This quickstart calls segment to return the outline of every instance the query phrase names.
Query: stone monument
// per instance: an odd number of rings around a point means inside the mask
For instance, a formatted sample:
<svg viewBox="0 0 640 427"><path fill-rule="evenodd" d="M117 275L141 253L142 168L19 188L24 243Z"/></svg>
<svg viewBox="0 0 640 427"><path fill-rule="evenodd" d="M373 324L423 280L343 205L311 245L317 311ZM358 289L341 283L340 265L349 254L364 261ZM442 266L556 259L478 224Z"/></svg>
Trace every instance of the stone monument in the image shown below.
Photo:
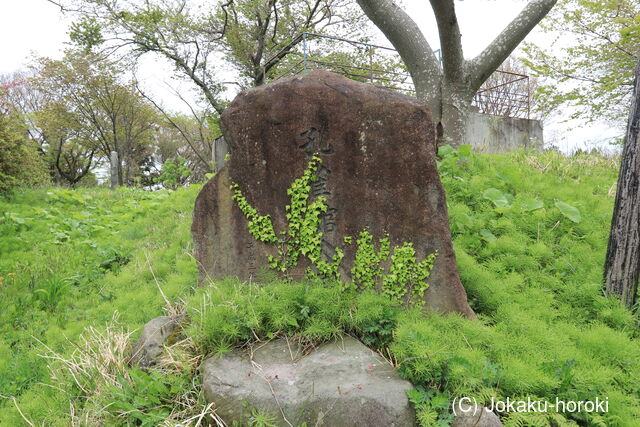
<svg viewBox="0 0 640 427"><path fill-rule="evenodd" d="M338 269L341 279L350 281L357 249L355 243L345 244L345 238L355 241L364 229L371 234L374 246L387 237L391 250L411 242L418 261L437 253L424 299L428 308L444 312L459 312L469 317L474 317L458 274L451 240L445 196L436 167L436 142L433 122L428 108L416 99L385 88L358 82L324 71L315 71L248 90L238 95L221 116L224 137L230 148L230 157L220 172L204 186L196 200L192 228L201 281L229 276L255 280L257 273L268 265L268 255L277 256L278 245L259 241L249 232L247 218L233 199L232 185L237 186L248 203L260 215L268 215L276 234L288 229L286 206L292 202L287 191L295 179L302 176L314 157L319 158L314 182L310 184L310 200L321 198L326 201L320 220L322 258L330 262L338 252L345 254ZM295 278L314 266L305 256L287 273ZM382 265L388 272L390 260Z"/></svg>

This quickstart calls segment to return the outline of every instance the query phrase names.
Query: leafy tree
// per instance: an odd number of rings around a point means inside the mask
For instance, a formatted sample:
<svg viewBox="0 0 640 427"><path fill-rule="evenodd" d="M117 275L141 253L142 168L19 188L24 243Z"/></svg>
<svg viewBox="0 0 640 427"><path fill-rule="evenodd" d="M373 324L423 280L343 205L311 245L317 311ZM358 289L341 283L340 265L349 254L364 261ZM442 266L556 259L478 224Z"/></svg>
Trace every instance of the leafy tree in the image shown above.
<svg viewBox="0 0 640 427"><path fill-rule="evenodd" d="M179 74L194 83L206 101L219 114L226 108L223 93L230 84L243 88L264 84L270 72L275 72L279 64L302 39L302 31L327 32L353 37L360 35L364 27L361 23L362 15L348 0L247 0L227 1L200 8L185 0L149 0L144 2L103 0L49 0L80 17L70 32L72 40L87 50L114 52L128 46L134 60L147 53L158 54L171 62ZM237 77L228 82L223 76L233 70Z"/></svg>
<svg viewBox="0 0 640 427"><path fill-rule="evenodd" d="M37 78L33 69L29 71L22 71L7 75L2 78L7 88L5 97L7 104L22 120L26 126L29 139L36 145L41 156L48 167L49 173L54 183L62 185L67 184L75 186L85 177L89 175L94 162L95 149L90 148L79 142L79 137L73 117L59 100L52 99L37 87Z"/></svg>
<svg viewBox="0 0 640 427"><path fill-rule="evenodd" d="M191 172L191 180L197 182L205 179L205 175L214 171L213 158L212 152L216 136L220 133L215 117L207 116L207 112L194 112L195 116L191 116L176 113L167 115L159 128L156 144L156 157L159 163L163 164L170 159L177 161L179 157L184 159L185 165Z"/></svg>
<svg viewBox="0 0 640 427"><path fill-rule="evenodd" d="M0 193L5 192L13 188L30 186L45 185L48 181L47 167L38 153L36 144L28 138L27 126L16 113L5 109L0 115ZM3 95L0 91L0 99Z"/></svg>
<svg viewBox="0 0 640 427"><path fill-rule="evenodd" d="M539 87L538 92L542 110L547 112L564 105L573 107L572 117L589 120L606 119L624 126L631 97L635 64L640 57L640 2L633 0L563 0L542 26L547 31L571 34L573 42L569 45L564 38L559 46L554 45L547 49L530 44L525 47L527 65L539 76L549 78L548 83Z"/></svg>
<svg viewBox="0 0 640 427"><path fill-rule="evenodd" d="M160 183L164 187L170 189L175 189L187 183L188 179L191 175L191 170L187 167L185 158L179 156L175 161L172 159L168 159L163 165L162 170L162 174L156 179L156 183Z"/></svg>
<svg viewBox="0 0 640 427"><path fill-rule="evenodd" d="M46 135L42 134L42 129L37 125L34 113L41 109L44 104L44 94L36 89L32 83L33 74L28 71L18 71L13 73L0 76L0 84L5 88L3 97L6 104L14 113L19 114L27 126L27 129L30 139L37 143L39 152L45 156L47 149Z"/></svg>
<svg viewBox="0 0 640 427"><path fill-rule="evenodd" d="M132 84L120 81L118 76L121 71L113 64L93 55L84 55L69 51L64 59L56 61L41 57L34 66L34 87L45 95L45 103L36 114L37 125L46 136L58 173L76 183L78 178L77 173L90 170L93 154L107 160L113 150L119 154L118 182L132 184L141 173L142 166L150 160L155 129L158 119L155 109L138 94ZM67 166L66 173L61 170L61 158Z"/></svg>
<svg viewBox="0 0 640 427"><path fill-rule="evenodd" d="M35 122L39 129L43 139L46 138L46 143L41 146L47 150L45 157L54 168L56 173L54 178L61 183L67 183L73 187L89 173L94 163L94 156L96 149L92 144L84 140L75 117L66 107L63 103L56 100L50 100L39 110L34 112Z"/></svg>
<svg viewBox="0 0 640 427"><path fill-rule="evenodd" d="M442 54L442 68L429 44L414 21L392 0L358 0L358 3L366 14L391 42L402 58L412 78L418 98L423 100L430 106L434 119L438 123L439 143L444 144L460 145L464 140L465 123L472 99L483 83L509 55L526 36L551 9L558 0L530 0L522 11L496 38L490 45L474 59L468 60L464 58L461 42L461 34L457 19L453 0L430 0L438 27Z"/></svg>
<svg viewBox="0 0 640 427"><path fill-rule="evenodd" d="M192 172L192 179L196 181L202 181L206 174L214 171L213 158L212 154L215 140L220 134L218 121L219 117L217 113L210 108L200 109L175 90L175 95L182 100L189 110L190 115L171 112L155 101L137 85L138 92L153 105L162 115L156 137L156 151L155 156L161 165L169 158L175 159L179 156L184 157L188 167Z"/></svg>

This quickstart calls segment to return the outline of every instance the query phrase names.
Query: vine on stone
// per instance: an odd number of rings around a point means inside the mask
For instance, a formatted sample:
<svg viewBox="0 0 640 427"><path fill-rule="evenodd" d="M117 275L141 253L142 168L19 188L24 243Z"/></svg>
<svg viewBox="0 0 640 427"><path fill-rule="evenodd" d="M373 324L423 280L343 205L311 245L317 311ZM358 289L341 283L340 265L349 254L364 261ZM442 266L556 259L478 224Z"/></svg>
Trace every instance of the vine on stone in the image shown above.
<svg viewBox="0 0 640 427"><path fill-rule="evenodd" d="M310 202L311 184L317 180L316 172L322 159L314 154L301 178L294 180L287 192L290 197L290 203L285 207L288 230L276 234L270 215L259 215L258 211L250 204L235 182L231 185L232 197L248 221L248 230L256 240L264 243L276 245L278 249L277 256L268 256L269 267L278 272L285 273L297 265L301 256L307 257L321 277L338 279L340 266L345 255L341 247L335 248L335 253L330 261L322 259L322 237L321 225L322 215L328 209L326 197L319 196ZM429 286L427 282L437 256L437 252L430 254L422 262L417 262L413 244L406 242L401 246L394 247L388 273L384 275L385 264L391 253L389 236L379 239L377 252L373 242L373 237L367 230L363 230L356 241L357 246L353 267L351 271L352 281L344 284L344 290L375 289L379 283L381 292L393 299L413 305L420 306L424 304L424 295ZM344 237L344 245L352 244L352 237L348 236Z"/></svg>

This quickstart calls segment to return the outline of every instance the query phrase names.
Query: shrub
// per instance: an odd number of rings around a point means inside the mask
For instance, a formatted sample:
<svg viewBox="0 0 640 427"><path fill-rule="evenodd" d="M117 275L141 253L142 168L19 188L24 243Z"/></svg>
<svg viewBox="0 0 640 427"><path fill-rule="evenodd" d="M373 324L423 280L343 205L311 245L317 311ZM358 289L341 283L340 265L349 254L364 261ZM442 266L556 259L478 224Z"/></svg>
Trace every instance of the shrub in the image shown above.
<svg viewBox="0 0 640 427"><path fill-rule="evenodd" d="M19 117L11 113L4 114L0 111L0 193L19 187L29 187L47 184L49 180L45 163L39 154L34 142L27 137L27 131L26 127Z"/></svg>

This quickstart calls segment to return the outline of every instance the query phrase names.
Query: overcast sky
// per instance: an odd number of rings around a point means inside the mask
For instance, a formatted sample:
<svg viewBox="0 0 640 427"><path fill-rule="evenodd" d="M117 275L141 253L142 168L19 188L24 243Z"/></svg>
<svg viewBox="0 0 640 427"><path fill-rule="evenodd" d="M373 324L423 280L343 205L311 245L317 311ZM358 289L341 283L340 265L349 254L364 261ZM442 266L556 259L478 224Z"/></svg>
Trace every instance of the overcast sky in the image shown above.
<svg viewBox="0 0 640 427"><path fill-rule="evenodd" d="M60 57L67 41L68 20L60 13L59 8L45 0L0 0L0 40L2 44L2 51L0 55L0 73L8 73L22 68L32 55L45 56L56 58ZM462 40L465 56L469 58L479 53L517 14L526 4L526 0L466 0L455 2L462 35ZM599 143L619 133L603 124L587 126L577 122L565 124L555 120L545 123L545 142L552 142L566 150L576 147L583 148L591 144ZM434 19L427 0L404 0L405 9L419 25L433 49L438 49L438 37ZM169 82L168 67L156 65L145 70L146 86L150 84L158 89L153 90L162 97L168 97L165 82ZM539 31L534 30L526 40L545 45L550 42L550 38ZM170 100L166 100L170 105L174 105ZM175 86L175 80L170 83Z"/></svg>

